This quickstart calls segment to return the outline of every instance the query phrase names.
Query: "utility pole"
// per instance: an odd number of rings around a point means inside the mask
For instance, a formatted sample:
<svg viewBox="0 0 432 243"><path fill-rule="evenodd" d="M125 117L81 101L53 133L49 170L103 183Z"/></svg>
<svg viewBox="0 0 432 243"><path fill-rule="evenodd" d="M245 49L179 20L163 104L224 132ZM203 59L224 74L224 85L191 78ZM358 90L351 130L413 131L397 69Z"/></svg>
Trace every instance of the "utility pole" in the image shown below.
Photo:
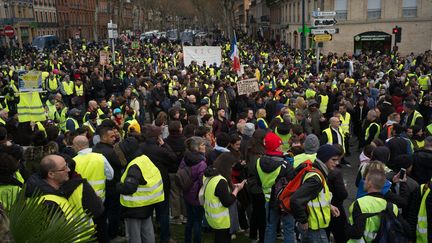
<svg viewBox="0 0 432 243"><path fill-rule="evenodd" d="M301 55L302 67L305 63L305 40L306 42L305 35L305 0L302 0L302 24L301 41Z"/></svg>

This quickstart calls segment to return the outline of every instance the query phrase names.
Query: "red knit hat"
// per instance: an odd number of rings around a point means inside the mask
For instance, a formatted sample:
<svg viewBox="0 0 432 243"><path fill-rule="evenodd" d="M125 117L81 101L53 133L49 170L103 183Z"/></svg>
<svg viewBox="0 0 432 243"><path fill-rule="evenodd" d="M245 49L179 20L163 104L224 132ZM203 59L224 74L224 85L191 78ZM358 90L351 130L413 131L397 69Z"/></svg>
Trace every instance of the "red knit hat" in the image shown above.
<svg viewBox="0 0 432 243"><path fill-rule="evenodd" d="M272 132L268 132L264 139L264 145L266 150L266 154L281 154L281 152L275 150L279 149L278 148L282 143L282 141L279 136Z"/></svg>

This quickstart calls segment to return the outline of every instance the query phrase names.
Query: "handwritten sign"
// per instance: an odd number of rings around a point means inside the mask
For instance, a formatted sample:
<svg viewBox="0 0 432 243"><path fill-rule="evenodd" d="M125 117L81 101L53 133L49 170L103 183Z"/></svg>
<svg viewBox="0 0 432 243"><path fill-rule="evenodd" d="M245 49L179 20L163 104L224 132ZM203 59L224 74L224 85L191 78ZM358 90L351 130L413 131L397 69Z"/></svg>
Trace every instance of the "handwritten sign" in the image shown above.
<svg viewBox="0 0 432 243"><path fill-rule="evenodd" d="M252 79L247 79L238 81L237 84L238 93L239 95L250 94L259 91L259 89L258 82L256 78L250 78Z"/></svg>
<svg viewBox="0 0 432 243"><path fill-rule="evenodd" d="M100 51L100 65L104 66L105 65L107 64L108 56L109 55L108 52L104 51Z"/></svg>

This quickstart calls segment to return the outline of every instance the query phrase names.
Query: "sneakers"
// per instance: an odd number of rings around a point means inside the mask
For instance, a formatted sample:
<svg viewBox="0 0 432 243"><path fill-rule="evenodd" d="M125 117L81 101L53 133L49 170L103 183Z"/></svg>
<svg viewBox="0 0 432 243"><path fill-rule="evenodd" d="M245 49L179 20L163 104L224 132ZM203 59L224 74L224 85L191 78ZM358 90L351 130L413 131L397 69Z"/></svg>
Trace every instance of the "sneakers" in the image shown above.
<svg viewBox="0 0 432 243"><path fill-rule="evenodd" d="M177 217L172 217L170 220L170 222L171 224L180 225L182 224L182 220L180 216L175 216Z"/></svg>

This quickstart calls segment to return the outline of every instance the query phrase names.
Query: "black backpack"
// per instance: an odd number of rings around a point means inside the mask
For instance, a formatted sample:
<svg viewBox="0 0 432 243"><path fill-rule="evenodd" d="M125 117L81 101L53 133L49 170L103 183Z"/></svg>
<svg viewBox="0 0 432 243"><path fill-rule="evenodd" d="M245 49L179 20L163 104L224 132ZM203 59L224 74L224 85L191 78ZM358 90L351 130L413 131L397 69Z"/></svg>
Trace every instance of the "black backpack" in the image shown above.
<svg viewBox="0 0 432 243"><path fill-rule="evenodd" d="M394 213L393 208L393 204L388 202L387 201L386 209L378 213L374 213L366 216L369 217L380 215L380 226L375 239L371 242L376 243L407 243L408 239L406 231L400 221Z"/></svg>

